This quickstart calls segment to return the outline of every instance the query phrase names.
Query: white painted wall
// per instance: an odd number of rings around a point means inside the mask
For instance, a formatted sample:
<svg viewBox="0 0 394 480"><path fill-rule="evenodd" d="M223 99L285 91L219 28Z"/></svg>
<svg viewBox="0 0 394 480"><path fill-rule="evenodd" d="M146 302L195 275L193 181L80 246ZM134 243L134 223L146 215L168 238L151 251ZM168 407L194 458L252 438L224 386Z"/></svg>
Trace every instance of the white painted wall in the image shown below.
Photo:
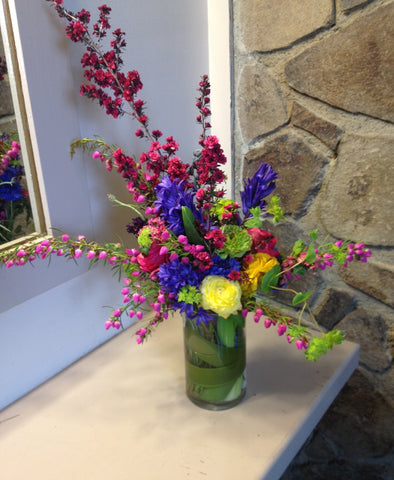
<svg viewBox="0 0 394 480"><path fill-rule="evenodd" d="M232 79L231 76L231 49L230 34L231 24L229 0L207 0L208 16L209 65L209 73L212 95L211 99L212 121L213 129L212 133L218 137L224 152L227 157L228 161L224 168L225 173L227 176L227 185L226 189L227 197L234 198L233 180L232 134L232 122L231 118L232 110L231 97L232 99L231 86Z"/></svg>
<svg viewBox="0 0 394 480"><path fill-rule="evenodd" d="M70 42L64 35L64 25L45 0L10 0L19 31L27 96L35 154L40 164L40 179L45 195L47 221L51 226L75 234L83 233L88 237L100 241L116 240L119 234L125 238L123 227L127 220L125 213L106 202L106 194L112 192L125 201L128 197L122 179L108 173L91 159L76 155L72 161L68 155L70 141L75 138L97 134L114 143L118 143L138 155L145 147L134 135L136 127L127 119L115 120L105 115L98 106L79 96L81 47ZM230 158L231 133L229 121L229 85L228 42L222 37L227 35L228 0L111 0L113 28L121 27L126 32L128 41L127 53L124 57L126 69L140 70L144 87L141 97L147 101L152 127L161 129L166 135L172 135L181 145L180 153L183 159L189 158L196 147L200 131L195 119L197 112L194 105L199 77L216 66L216 91L221 100L215 101L215 87L212 93L212 102L218 106L214 113L219 129L212 132L220 137L226 153ZM107 312L103 305L116 305L121 299L119 282L102 266L89 271L86 263L75 264L53 257L49 267L46 261L30 266L0 270L0 410L110 338L111 334L104 329ZM76 11L84 8L92 12L104 2L98 0L65 0L66 7ZM210 33L208 46L208 22Z"/></svg>

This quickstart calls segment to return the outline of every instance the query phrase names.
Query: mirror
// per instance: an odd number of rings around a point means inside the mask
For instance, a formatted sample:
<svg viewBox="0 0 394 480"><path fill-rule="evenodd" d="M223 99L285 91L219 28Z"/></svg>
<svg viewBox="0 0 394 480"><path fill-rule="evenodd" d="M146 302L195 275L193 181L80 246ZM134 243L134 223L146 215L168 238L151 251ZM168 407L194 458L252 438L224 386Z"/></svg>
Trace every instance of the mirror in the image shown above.
<svg viewBox="0 0 394 480"><path fill-rule="evenodd" d="M18 57L14 38L7 0L2 0L0 20L0 144L0 248L7 248L10 244L23 242L26 236L30 237L46 231L44 223L36 173L25 109Z"/></svg>

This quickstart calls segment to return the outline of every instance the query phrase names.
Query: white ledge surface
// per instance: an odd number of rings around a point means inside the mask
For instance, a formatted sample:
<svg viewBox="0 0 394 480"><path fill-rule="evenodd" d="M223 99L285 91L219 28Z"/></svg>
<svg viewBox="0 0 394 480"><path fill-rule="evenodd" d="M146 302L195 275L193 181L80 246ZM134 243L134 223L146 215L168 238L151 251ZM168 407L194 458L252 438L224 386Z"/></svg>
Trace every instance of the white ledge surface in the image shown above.
<svg viewBox="0 0 394 480"><path fill-rule="evenodd" d="M358 364L359 346L346 341L315 363L307 362L294 345L288 345L285 338L279 338L273 328L266 330L263 324L254 324L251 318L247 328L247 364L248 390L244 401L234 409L218 412L206 411L193 405L184 394L184 367L181 319L177 315L159 327L147 344L138 347L133 336L136 325L128 329L0 413L0 461L1 477L5 480L24 480L35 477L41 480L94 480L210 479L215 480L275 480L279 478Z"/></svg>

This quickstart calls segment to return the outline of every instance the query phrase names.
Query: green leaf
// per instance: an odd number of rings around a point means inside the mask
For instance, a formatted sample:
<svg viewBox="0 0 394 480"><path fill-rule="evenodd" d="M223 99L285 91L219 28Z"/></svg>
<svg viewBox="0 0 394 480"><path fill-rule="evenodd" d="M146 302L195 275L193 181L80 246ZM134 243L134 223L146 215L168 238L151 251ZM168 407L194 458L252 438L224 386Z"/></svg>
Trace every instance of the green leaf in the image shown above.
<svg viewBox="0 0 394 480"><path fill-rule="evenodd" d="M318 230L316 229L314 230L309 233L310 237L310 238L312 241L316 241L318 237Z"/></svg>
<svg viewBox="0 0 394 480"><path fill-rule="evenodd" d="M330 252L334 257L337 262L342 265L343 264L346 262L347 252L338 247L334 245L331 247Z"/></svg>
<svg viewBox="0 0 394 480"><path fill-rule="evenodd" d="M232 317L225 319L219 315L217 322L217 331L220 342L223 345L230 348L233 348L235 344L235 331L236 329L235 322L232 321L231 318Z"/></svg>
<svg viewBox="0 0 394 480"><path fill-rule="evenodd" d="M344 332L337 330L333 330L322 335L322 337L314 337L309 343L308 348L305 353L306 360L316 361L320 357L325 354L332 349L334 345L340 345L344 339Z"/></svg>
<svg viewBox="0 0 394 480"><path fill-rule="evenodd" d="M250 208L250 212L252 215L252 217L246 220L245 223L245 227L250 228L261 228L262 224L261 217L261 209L260 207Z"/></svg>
<svg viewBox="0 0 394 480"><path fill-rule="evenodd" d="M279 222L279 221L284 219L284 213L280 205L280 197L277 195L273 195L270 199L268 203L267 212L272 215L273 215L273 222L274 224Z"/></svg>
<svg viewBox="0 0 394 480"><path fill-rule="evenodd" d="M304 258L305 263L309 264L313 264L313 263L316 259L316 253L313 244L310 244L308 247L307 253L305 259Z"/></svg>
<svg viewBox="0 0 394 480"><path fill-rule="evenodd" d="M185 233L190 243L195 244L204 244L203 240L196 228L195 223L195 218L191 210L187 206L182 206L182 217Z"/></svg>
<svg viewBox="0 0 394 480"><path fill-rule="evenodd" d="M306 292L304 295L302 292L298 292L293 298L292 303L293 305L297 305L304 302L310 297L311 293L312 292Z"/></svg>
<svg viewBox="0 0 394 480"><path fill-rule="evenodd" d="M303 276L305 274L306 270L304 266L302 265L297 265L292 269L292 273L295 275L299 276Z"/></svg>
<svg viewBox="0 0 394 480"><path fill-rule="evenodd" d="M297 339L299 337L305 336L307 333L307 327L299 325L294 324L290 324L288 328L287 333L289 337L291 342L294 343Z"/></svg>
<svg viewBox="0 0 394 480"><path fill-rule="evenodd" d="M275 265L272 269L267 272L264 276L261 283L261 287L260 287L263 292L264 293L268 293L272 290L271 289L277 286L279 281L280 266L279 265Z"/></svg>
<svg viewBox="0 0 394 480"><path fill-rule="evenodd" d="M262 224L261 220L259 219L251 218L245 222L245 227L249 229L250 228L261 228Z"/></svg>
<svg viewBox="0 0 394 480"><path fill-rule="evenodd" d="M303 252L304 248L304 244L305 245L303 240L297 240L294 244L292 252L292 256L297 257Z"/></svg>
<svg viewBox="0 0 394 480"><path fill-rule="evenodd" d="M201 300L201 294L195 286L187 285L183 287L179 290L178 297L178 301L180 302L184 302L188 304L192 304L194 303L198 304Z"/></svg>

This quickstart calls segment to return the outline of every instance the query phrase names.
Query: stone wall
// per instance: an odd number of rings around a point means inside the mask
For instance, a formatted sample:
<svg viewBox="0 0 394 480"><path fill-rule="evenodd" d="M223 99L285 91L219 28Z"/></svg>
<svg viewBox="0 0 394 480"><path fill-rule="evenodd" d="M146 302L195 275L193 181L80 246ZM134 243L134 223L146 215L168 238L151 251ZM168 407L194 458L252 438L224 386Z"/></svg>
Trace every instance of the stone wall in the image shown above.
<svg viewBox="0 0 394 480"><path fill-rule="evenodd" d="M283 480L312 479L326 480L347 479L389 479L393 478L394 384L392 361L394 349L394 253L393 187L394 181L393 153L394 149L394 0L233 0L234 64L234 136L236 167L236 191L242 190L242 179L252 175L262 160L271 164L280 176L276 191L281 197L288 221L278 227L269 226L279 238L280 244L290 246L297 237L307 238L310 230L317 226L322 237L363 241L374 253L367 266L351 264L347 269L334 268L322 273L311 282L305 279L306 288L313 288L312 308L320 324L327 329L338 328L346 331L348 339L361 344L360 365L283 476Z"/></svg>

